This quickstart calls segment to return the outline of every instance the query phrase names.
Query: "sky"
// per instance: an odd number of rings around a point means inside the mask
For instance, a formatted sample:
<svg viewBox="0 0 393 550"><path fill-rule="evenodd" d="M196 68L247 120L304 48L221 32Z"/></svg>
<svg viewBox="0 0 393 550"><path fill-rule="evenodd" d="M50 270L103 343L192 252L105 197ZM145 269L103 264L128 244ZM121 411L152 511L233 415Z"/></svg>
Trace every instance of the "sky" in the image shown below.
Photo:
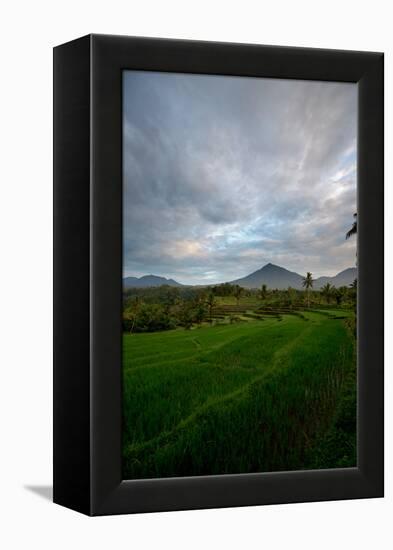
<svg viewBox="0 0 393 550"><path fill-rule="evenodd" d="M356 238L345 240L345 234L351 226L356 205L357 84L343 83L133 71L123 72L123 276L160 275L185 284L210 284L229 281L245 276L270 262L302 274L311 271L314 277L332 275L356 264Z"/></svg>

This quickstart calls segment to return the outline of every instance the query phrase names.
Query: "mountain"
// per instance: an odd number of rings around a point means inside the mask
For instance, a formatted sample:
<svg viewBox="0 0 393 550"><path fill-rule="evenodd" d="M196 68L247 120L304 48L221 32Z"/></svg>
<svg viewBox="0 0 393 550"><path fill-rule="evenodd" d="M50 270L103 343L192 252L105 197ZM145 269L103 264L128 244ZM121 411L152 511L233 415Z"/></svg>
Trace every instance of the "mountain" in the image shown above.
<svg viewBox="0 0 393 550"><path fill-rule="evenodd" d="M259 288L264 284L271 289L287 289L289 286L295 289L302 289L303 276L297 273L288 270L282 267L269 263L265 266L243 278L231 281L231 284L237 284L245 288ZM357 268L349 268L332 277L328 277L322 276L314 280L313 288L317 290L328 283L336 287L343 286L349 286L357 276Z"/></svg>
<svg viewBox="0 0 393 550"><path fill-rule="evenodd" d="M357 268L348 268L335 275L337 276L329 277L323 276L315 279L313 286L314 289L319 289L326 284L329 283L337 288L341 286L349 286L354 280L357 276Z"/></svg>
<svg viewBox="0 0 393 550"><path fill-rule="evenodd" d="M290 287L297 289L302 289L303 276L295 272L290 271L282 267L269 263L260 269L242 278L230 282L230 284L237 284L245 288L260 288L264 283L270 289L277 289L284 290ZM146 275L139 278L135 277L127 277L123 279L123 288L137 288L156 287L164 285L175 287L181 287L185 286L175 280L153 275ZM341 286L349 286L357 276L357 268L348 268L332 277L322 276L314 280L313 289L318 290L327 283L329 283L337 288Z"/></svg>
<svg viewBox="0 0 393 550"><path fill-rule="evenodd" d="M129 277L123 278L123 288L129 288L133 287L135 288L156 287L164 285L172 286L176 287L179 286L183 286L175 280L153 275L146 275L139 278L135 277Z"/></svg>
<svg viewBox="0 0 393 550"><path fill-rule="evenodd" d="M289 285L293 288L301 288L303 279L301 275L276 265L269 263L267 265L243 278L231 281L231 284L237 284L245 288L260 288L262 284L266 284L267 287L271 289L287 289Z"/></svg>

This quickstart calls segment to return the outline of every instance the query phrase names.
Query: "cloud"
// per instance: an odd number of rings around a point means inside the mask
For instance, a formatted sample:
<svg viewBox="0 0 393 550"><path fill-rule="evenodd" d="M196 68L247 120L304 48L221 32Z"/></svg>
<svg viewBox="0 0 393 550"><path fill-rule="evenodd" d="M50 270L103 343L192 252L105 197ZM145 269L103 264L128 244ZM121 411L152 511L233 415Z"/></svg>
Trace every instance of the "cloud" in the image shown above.
<svg viewBox="0 0 393 550"><path fill-rule="evenodd" d="M127 71L124 75L123 167L124 181L124 274L130 275L156 274L174 278L185 283L218 282L237 278L271 262L299 272L311 271L316 275L330 275L355 264L355 239L345 242L345 233L351 225L356 206L356 136L357 88L356 84L209 76Z"/></svg>

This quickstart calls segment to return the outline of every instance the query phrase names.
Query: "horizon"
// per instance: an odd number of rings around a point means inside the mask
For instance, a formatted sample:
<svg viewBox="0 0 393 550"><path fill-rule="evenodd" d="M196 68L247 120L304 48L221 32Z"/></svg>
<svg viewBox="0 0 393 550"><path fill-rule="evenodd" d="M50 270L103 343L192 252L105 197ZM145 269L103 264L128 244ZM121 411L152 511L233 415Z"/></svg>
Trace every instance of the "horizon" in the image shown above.
<svg viewBox="0 0 393 550"><path fill-rule="evenodd" d="M300 273L272 263L273 262L269 262L264 265L258 269L246 274L240 276L230 281L224 281L213 283L200 283L188 284L172 278L165 275L159 275L152 273L147 273L143 275L139 276L131 275L124 275L122 280L129 278L135 278L140 279L150 277L157 277L164 278L168 280L172 280L177 283L183 286L200 286L219 285L229 283L233 283L238 280L248 277L256 272L261 270L270 265L278 268L283 269L291 273L295 273L303 277L307 274L306 270L304 273L300 272ZM323 275L315 276L312 274L314 281L322 277L334 277L338 275L344 271L352 269L357 269L357 265L347 267L332 275Z"/></svg>
<svg viewBox="0 0 393 550"><path fill-rule="evenodd" d="M141 277L149 273L190 285L211 285L242 278L270 263L300 274L311 271L314 278L333 276L356 263L356 237L346 240L345 234L351 226L356 210L357 84L294 80L132 71L125 71L123 78L123 175L124 184L123 276Z"/></svg>

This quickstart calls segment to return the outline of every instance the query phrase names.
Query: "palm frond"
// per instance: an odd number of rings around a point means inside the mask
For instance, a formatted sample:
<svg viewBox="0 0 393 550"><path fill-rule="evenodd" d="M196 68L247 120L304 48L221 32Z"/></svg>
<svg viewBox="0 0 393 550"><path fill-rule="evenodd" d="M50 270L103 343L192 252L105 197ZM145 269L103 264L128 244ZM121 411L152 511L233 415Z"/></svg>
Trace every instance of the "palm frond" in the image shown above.
<svg viewBox="0 0 393 550"><path fill-rule="evenodd" d="M351 229L346 233L346 239L348 239L353 235L357 234L357 213L355 213L354 216L355 220L352 225Z"/></svg>

